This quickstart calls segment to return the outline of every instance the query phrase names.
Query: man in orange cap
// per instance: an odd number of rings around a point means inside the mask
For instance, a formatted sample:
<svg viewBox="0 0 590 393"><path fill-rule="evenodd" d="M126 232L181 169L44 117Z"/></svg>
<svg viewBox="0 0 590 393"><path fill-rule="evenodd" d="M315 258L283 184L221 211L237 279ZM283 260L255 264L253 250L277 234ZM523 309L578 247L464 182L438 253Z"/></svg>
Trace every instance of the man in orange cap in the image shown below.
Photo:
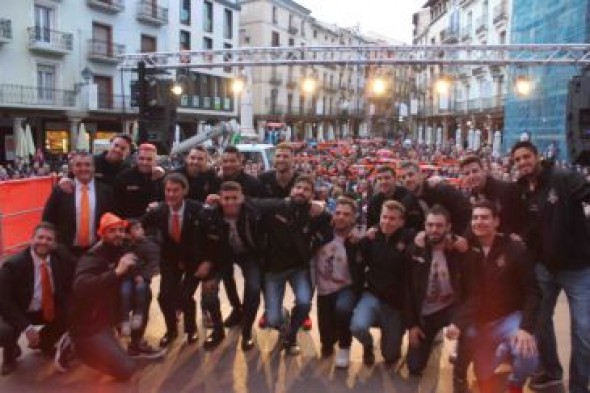
<svg viewBox="0 0 590 393"><path fill-rule="evenodd" d="M113 328L118 322L115 317L120 284L124 278L136 265L137 255L125 251L124 243L127 221L111 213L106 213L101 218L98 233L101 238L100 242L80 258L74 280L73 291L73 306L71 318L70 332L78 357L86 364L118 379L124 380L129 379L136 369L136 365L133 359L121 346L113 334ZM132 339L130 346L139 346L141 358L157 358L163 356L164 352L154 349L144 342L136 342ZM60 366L66 366L57 356L56 363ZM59 347L58 351L65 354L64 347Z"/></svg>

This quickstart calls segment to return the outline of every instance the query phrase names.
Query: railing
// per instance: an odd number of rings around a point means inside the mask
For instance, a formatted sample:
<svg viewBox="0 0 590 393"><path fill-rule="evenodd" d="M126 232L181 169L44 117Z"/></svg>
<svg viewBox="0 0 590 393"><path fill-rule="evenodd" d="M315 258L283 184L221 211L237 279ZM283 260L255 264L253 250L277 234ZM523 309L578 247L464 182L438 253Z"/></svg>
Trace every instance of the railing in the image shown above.
<svg viewBox="0 0 590 393"><path fill-rule="evenodd" d="M508 16L507 13L507 5L505 1L502 1L499 5L495 6L493 10L493 23L496 24L503 21L506 21Z"/></svg>
<svg viewBox="0 0 590 393"><path fill-rule="evenodd" d="M272 85L281 85L283 81L282 79L282 75L278 74L272 74L270 78L269 83Z"/></svg>
<svg viewBox="0 0 590 393"><path fill-rule="evenodd" d="M131 97L126 95L117 95L105 93L98 93L97 108L103 110L115 110L117 111L125 109L130 108Z"/></svg>
<svg viewBox="0 0 590 393"><path fill-rule="evenodd" d="M7 104L33 105L63 107L71 107L75 106L75 93L74 91L49 88L18 85L10 84L0 84L0 105Z"/></svg>
<svg viewBox="0 0 590 393"><path fill-rule="evenodd" d="M42 28L38 26L28 27L29 39L29 44L32 46L41 46L46 49L53 49L59 51L72 51L73 47L73 34Z"/></svg>
<svg viewBox="0 0 590 393"><path fill-rule="evenodd" d="M472 29L472 25L470 24L466 26L461 30L461 39L464 41L471 39Z"/></svg>
<svg viewBox="0 0 590 393"><path fill-rule="evenodd" d="M454 43L458 42L459 38L459 32L454 29L448 28L441 31L441 39L443 43Z"/></svg>
<svg viewBox="0 0 590 393"><path fill-rule="evenodd" d="M125 0L87 0L87 3L90 7L113 13L122 12L125 8Z"/></svg>
<svg viewBox="0 0 590 393"><path fill-rule="evenodd" d="M7 40L12 39L12 31L11 20L5 19L0 19L0 39L5 39Z"/></svg>
<svg viewBox="0 0 590 393"><path fill-rule="evenodd" d="M115 43L111 42L93 39L89 39L88 42L88 56L95 58L103 58L116 60L116 57L125 53L125 45Z"/></svg>
<svg viewBox="0 0 590 393"><path fill-rule="evenodd" d="M138 11L137 18L145 21L149 20L153 20L159 23L164 24L168 23L168 8L158 6L150 1L142 0L138 3Z"/></svg>

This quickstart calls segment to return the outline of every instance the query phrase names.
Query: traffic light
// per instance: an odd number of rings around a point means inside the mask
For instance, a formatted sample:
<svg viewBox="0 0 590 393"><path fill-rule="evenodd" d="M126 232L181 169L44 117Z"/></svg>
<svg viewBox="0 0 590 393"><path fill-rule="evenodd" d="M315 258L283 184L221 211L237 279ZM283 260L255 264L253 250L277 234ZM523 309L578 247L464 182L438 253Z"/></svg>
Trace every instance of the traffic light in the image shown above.
<svg viewBox="0 0 590 393"><path fill-rule="evenodd" d="M569 81L566 114L566 136L569 155L571 162L583 165L590 165L590 74L579 76L574 76L570 82Z"/></svg>

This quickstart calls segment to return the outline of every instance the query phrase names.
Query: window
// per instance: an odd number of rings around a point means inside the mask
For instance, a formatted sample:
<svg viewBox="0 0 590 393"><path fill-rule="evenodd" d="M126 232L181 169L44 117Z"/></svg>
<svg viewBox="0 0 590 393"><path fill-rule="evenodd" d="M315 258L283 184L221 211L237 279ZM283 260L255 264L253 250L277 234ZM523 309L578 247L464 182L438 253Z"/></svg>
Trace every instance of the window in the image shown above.
<svg viewBox="0 0 590 393"><path fill-rule="evenodd" d="M180 23L187 26L190 26L191 22L191 1L189 0L181 0L180 13Z"/></svg>
<svg viewBox="0 0 590 393"><path fill-rule="evenodd" d="M233 37L233 14L231 10L229 9L224 9L224 38L227 39L232 39Z"/></svg>
<svg viewBox="0 0 590 393"><path fill-rule="evenodd" d="M208 37L204 37L203 40L203 49L213 49L213 39Z"/></svg>
<svg viewBox="0 0 590 393"><path fill-rule="evenodd" d="M204 4L203 25L203 29L204 31L209 33L213 32L213 3L209 1L205 1Z"/></svg>
<svg viewBox="0 0 590 393"><path fill-rule="evenodd" d="M305 98L303 94L302 93L299 97L299 114L303 114L305 106Z"/></svg>
<svg viewBox="0 0 590 393"><path fill-rule="evenodd" d="M287 98L287 114L291 114L292 113L293 99L293 95L292 93L288 93Z"/></svg>
<svg viewBox="0 0 590 393"><path fill-rule="evenodd" d="M289 38L288 43L288 45L292 47L295 46L295 42L294 38Z"/></svg>
<svg viewBox="0 0 590 393"><path fill-rule="evenodd" d="M51 31L53 28L53 10L52 8L36 4L34 9L35 15L35 39L38 41L47 42L51 42Z"/></svg>
<svg viewBox="0 0 590 393"><path fill-rule="evenodd" d="M224 72L229 73L233 72L232 71L232 67L231 66L229 67L225 67L223 68ZM224 49L232 49L232 45L228 43L224 43ZM231 61L232 56L230 55L228 55L228 61Z"/></svg>
<svg viewBox="0 0 590 393"><path fill-rule="evenodd" d="M140 51L143 52L156 52L157 50L157 42L156 37L151 36L142 34L141 37L141 46Z"/></svg>
<svg viewBox="0 0 590 393"><path fill-rule="evenodd" d="M270 103L271 107L271 111L273 114L277 112L278 94L279 94L278 89L272 89L271 92L271 98L270 96L271 101Z"/></svg>
<svg viewBox="0 0 590 393"><path fill-rule="evenodd" d="M38 100L45 102L49 102L53 101L54 97L56 78L56 71L55 66L50 65L38 64L37 67L37 84Z"/></svg>
<svg viewBox="0 0 590 393"><path fill-rule="evenodd" d="M292 14L289 14L289 22L288 26L290 30L293 26L294 28L294 18Z"/></svg>
<svg viewBox="0 0 590 393"><path fill-rule="evenodd" d="M278 24L278 8L275 6L273 6L272 11L272 23L274 24Z"/></svg>
<svg viewBox="0 0 590 393"><path fill-rule="evenodd" d="M306 36L305 27L305 21L303 20L301 20L301 24L300 28L301 32L301 34L304 38Z"/></svg>
<svg viewBox="0 0 590 393"><path fill-rule="evenodd" d="M97 23L93 23L92 38L92 46L91 50L93 54L97 54L102 56L113 57L112 47L113 49L112 40L112 31L111 26L101 24Z"/></svg>
<svg viewBox="0 0 590 393"><path fill-rule="evenodd" d="M180 50L190 50L191 48L191 36L189 31L180 30L179 42L179 46Z"/></svg>
<svg viewBox="0 0 590 393"><path fill-rule="evenodd" d="M113 88L112 77L102 76L94 76L94 82L97 86L98 98L98 107L104 109L113 109L113 94L112 96Z"/></svg>
<svg viewBox="0 0 590 393"><path fill-rule="evenodd" d="M274 47L279 47L280 45L280 36L278 32L274 31L272 32L271 41L271 46Z"/></svg>
<svg viewBox="0 0 590 393"><path fill-rule="evenodd" d="M317 38L318 34L317 30L314 29L313 32L313 38Z"/></svg>

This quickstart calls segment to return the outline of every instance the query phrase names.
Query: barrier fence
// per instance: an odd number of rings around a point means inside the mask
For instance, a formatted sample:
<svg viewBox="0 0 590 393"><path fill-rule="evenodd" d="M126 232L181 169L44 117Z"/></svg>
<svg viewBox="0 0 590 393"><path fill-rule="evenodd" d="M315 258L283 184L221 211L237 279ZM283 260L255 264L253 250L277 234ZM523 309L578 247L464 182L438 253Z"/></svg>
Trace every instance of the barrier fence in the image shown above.
<svg viewBox="0 0 590 393"><path fill-rule="evenodd" d="M27 244L30 238L32 229L40 221L44 205L50 194L53 186L56 182L56 176L54 176L15 180L0 182L0 258L15 253Z"/></svg>

